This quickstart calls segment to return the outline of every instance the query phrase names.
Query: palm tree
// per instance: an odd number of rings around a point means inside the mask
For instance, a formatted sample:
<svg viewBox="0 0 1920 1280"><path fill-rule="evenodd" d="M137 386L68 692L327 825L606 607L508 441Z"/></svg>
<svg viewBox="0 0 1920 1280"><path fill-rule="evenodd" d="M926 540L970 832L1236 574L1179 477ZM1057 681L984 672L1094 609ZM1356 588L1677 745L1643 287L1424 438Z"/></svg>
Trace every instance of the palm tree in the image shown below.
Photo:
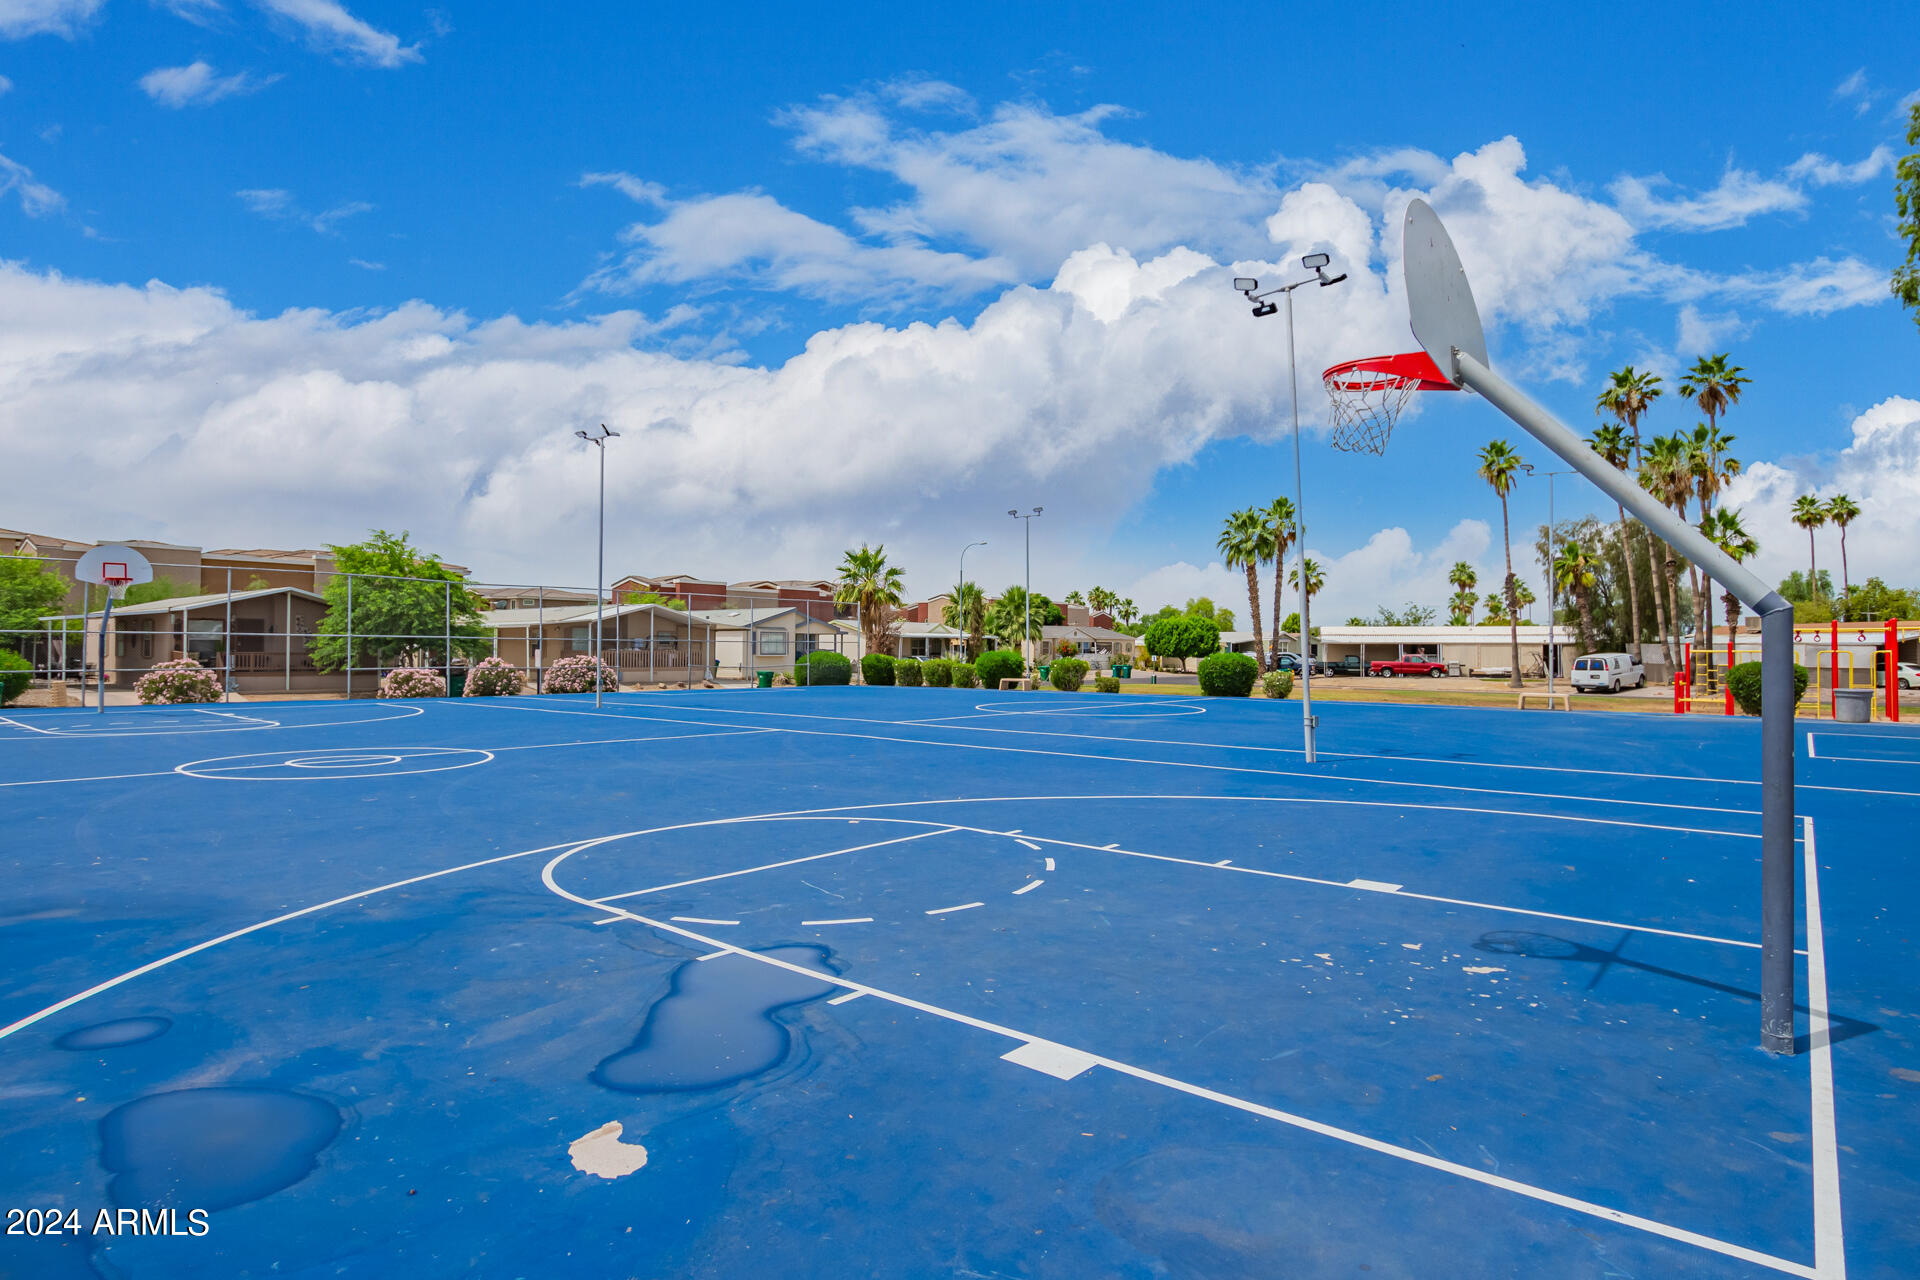
<svg viewBox="0 0 1920 1280"><path fill-rule="evenodd" d="M1522 459L1505 440L1494 440L1480 452L1478 473L1496 492L1501 502L1503 526L1503 548L1506 570L1504 584L1507 618L1510 631L1511 662L1509 688L1522 688L1516 620L1518 607L1515 590L1516 580L1512 570L1508 497L1516 485Z"/></svg>
<svg viewBox="0 0 1920 1280"><path fill-rule="evenodd" d="M1216 545L1228 567L1242 568L1246 579L1254 640L1254 652L1259 669L1264 672L1269 665L1263 638L1259 593L1259 567L1271 553L1273 544L1262 513L1253 507L1231 513L1224 523Z"/></svg>
<svg viewBox="0 0 1920 1280"><path fill-rule="evenodd" d="M1685 518L1686 505L1692 495L1693 487L1686 449L1679 437L1658 435L1649 442L1643 455L1639 478L1642 487ZM1677 588L1678 562L1671 548L1662 540L1655 539L1663 556L1661 576L1664 580L1664 617L1660 620L1669 668L1678 678L1680 665L1679 629L1680 623ZM1660 610L1662 593L1656 583L1656 612Z"/></svg>
<svg viewBox="0 0 1920 1280"><path fill-rule="evenodd" d="M1312 598L1322 590L1325 584L1325 575L1322 566L1316 561L1310 558L1303 558L1302 564L1306 573L1306 584L1305 593L1310 605ZM1300 586L1301 574L1301 566L1297 566L1288 574L1288 586L1297 590Z"/></svg>
<svg viewBox="0 0 1920 1280"><path fill-rule="evenodd" d="M1738 509L1722 507L1701 523L1701 532L1721 550L1737 562L1743 561L1757 551L1757 542L1745 529ZM1737 627L1740 614L1740 601L1730 590L1722 594L1730 640Z"/></svg>
<svg viewBox="0 0 1920 1280"><path fill-rule="evenodd" d="M1471 590L1462 590L1454 594L1449 601L1449 624L1457 626L1473 626L1473 615L1478 602L1478 596Z"/></svg>
<svg viewBox="0 0 1920 1280"><path fill-rule="evenodd" d="M1681 396L1692 399L1703 413L1707 414L1710 426L1717 426L1718 417L1739 401L1743 387L1751 382L1741 367L1730 365L1727 352L1710 357L1700 356L1683 377L1678 389Z"/></svg>
<svg viewBox="0 0 1920 1280"><path fill-rule="evenodd" d="M1077 605L1084 605L1087 603L1086 599L1079 590L1075 589L1070 591L1063 599L1063 603Z"/></svg>
<svg viewBox="0 0 1920 1280"><path fill-rule="evenodd" d="M1621 544L1628 585L1628 615L1624 633L1627 650L1635 659L1639 657L1639 624L1637 578L1634 550L1623 505L1616 503L1619 522ZM1632 462L1636 444L1629 445L1623 428L1617 425L1598 428L1588 439L1589 445L1610 465L1625 472Z"/></svg>
<svg viewBox="0 0 1920 1280"><path fill-rule="evenodd" d="M1568 541L1563 545L1552 566L1556 586L1574 597L1579 613L1582 647L1590 652L1595 649L1593 616L1591 606L1591 592L1596 580L1592 559L1587 550L1576 542Z"/></svg>
<svg viewBox="0 0 1920 1280"><path fill-rule="evenodd" d="M1036 641L1041 638L1046 615L1045 600L1038 592L1033 595L1034 608L1028 609L1028 595L1023 585L1015 584L1005 589L987 612L984 621L985 631L1010 646L1019 644L1021 635L1030 618L1031 629L1027 634L1027 639Z"/></svg>
<svg viewBox="0 0 1920 1280"><path fill-rule="evenodd" d="M1531 605L1537 602L1537 598L1528 584L1524 579L1517 579L1514 588L1514 595L1517 608L1514 621L1531 625L1530 611Z"/></svg>
<svg viewBox="0 0 1920 1280"><path fill-rule="evenodd" d="M967 633L966 649L970 661L977 659L983 648L983 641L986 628L986 607L984 598L977 584L962 580L951 594L942 615L942 623Z"/></svg>
<svg viewBox="0 0 1920 1280"><path fill-rule="evenodd" d="M1130 597L1114 602L1113 607L1120 621L1125 625L1131 625L1138 616L1137 607Z"/></svg>
<svg viewBox="0 0 1920 1280"><path fill-rule="evenodd" d="M1449 570L1447 582L1456 590L1450 604L1452 615L1450 621L1455 625L1471 625L1476 598L1473 593L1477 583L1477 574L1468 562L1458 561Z"/></svg>
<svg viewBox="0 0 1920 1280"><path fill-rule="evenodd" d="M1095 586L1087 592L1087 603L1093 613L1111 614L1117 602L1117 595L1103 587Z"/></svg>
<svg viewBox="0 0 1920 1280"><path fill-rule="evenodd" d="M1486 611L1486 622L1490 625L1497 625L1508 622L1507 603L1501 594L1490 592L1484 596L1484 607Z"/></svg>
<svg viewBox="0 0 1920 1280"><path fill-rule="evenodd" d="M866 653L880 653L886 650L886 638L893 625L893 612L903 601L903 570L887 564L883 544L869 549L864 542L858 551L847 550L839 567L839 581L834 598L836 603L858 605Z"/></svg>
<svg viewBox="0 0 1920 1280"><path fill-rule="evenodd" d="M1818 593L1817 555L1815 550L1814 530L1826 523L1829 517L1827 507L1813 495L1801 495L1795 499L1790 515L1792 522L1806 530L1809 538L1810 565L1809 582L1817 599Z"/></svg>
<svg viewBox="0 0 1920 1280"><path fill-rule="evenodd" d="M1268 669L1277 669L1282 632L1281 619L1282 600L1281 581L1283 568L1289 550L1296 539L1297 529L1295 509L1291 501L1284 497L1277 497L1262 513L1271 542L1270 556L1274 565L1272 611L1272 624L1270 633L1271 659Z"/></svg>
<svg viewBox="0 0 1920 1280"><path fill-rule="evenodd" d="M1741 462L1726 452L1736 438L1709 424L1698 424L1691 436L1685 438L1689 465L1703 523L1711 518L1714 498L1729 481L1741 472ZM1704 624L1704 641L1709 654L1714 648L1711 601L1711 579L1696 565L1693 573L1695 612ZM1709 691L1714 687L1714 668L1708 665Z"/></svg>
<svg viewBox="0 0 1920 1280"><path fill-rule="evenodd" d="M1613 465L1624 471L1638 466L1641 449L1638 421L1663 393L1659 375L1638 372L1630 365L1612 373L1596 402L1596 413L1608 413L1631 434L1631 446L1611 449L1602 448L1600 433L1596 433L1592 446ZM1628 648L1637 658L1639 629L1636 558L1631 537L1631 526L1625 521L1624 508L1618 505L1622 534L1622 548L1628 575L1630 622L1626 631Z"/></svg>
<svg viewBox="0 0 1920 1280"><path fill-rule="evenodd" d="M1828 500L1826 507L1827 519L1839 529L1841 537L1841 548L1843 572L1843 596L1846 602L1844 608L1846 613L1851 613L1851 596L1846 553L1846 528L1860 513L1860 509L1848 495L1839 494Z"/></svg>

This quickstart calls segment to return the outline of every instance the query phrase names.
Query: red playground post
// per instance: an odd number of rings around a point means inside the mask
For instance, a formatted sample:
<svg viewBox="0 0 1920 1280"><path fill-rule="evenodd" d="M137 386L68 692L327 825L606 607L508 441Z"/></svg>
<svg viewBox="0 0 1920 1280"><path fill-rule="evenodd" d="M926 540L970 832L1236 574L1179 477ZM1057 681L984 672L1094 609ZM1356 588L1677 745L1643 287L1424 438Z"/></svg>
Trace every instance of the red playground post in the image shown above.
<svg viewBox="0 0 1920 1280"><path fill-rule="evenodd" d="M1735 715L1735 704L1731 686L1730 675L1735 663L1735 646L1734 631L1730 625L1728 632L1726 659L1726 672L1722 682L1724 693L1724 715L1731 716Z"/></svg>
<svg viewBox="0 0 1920 1280"><path fill-rule="evenodd" d="M1837 698L1839 666L1838 631L1838 620L1833 620L1830 624L1831 634L1830 647L1829 718L1837 718Z"/></svg>
<svg viewBox="0 0 1920 1280"><path fill-rule="evenodd" d="M1899 638L1898 621L1890 618L1886 624L1887 655L1885 662L1885 711L1888 719L1893 722L1899 722L1899 689L1898 672Z"/></svg>

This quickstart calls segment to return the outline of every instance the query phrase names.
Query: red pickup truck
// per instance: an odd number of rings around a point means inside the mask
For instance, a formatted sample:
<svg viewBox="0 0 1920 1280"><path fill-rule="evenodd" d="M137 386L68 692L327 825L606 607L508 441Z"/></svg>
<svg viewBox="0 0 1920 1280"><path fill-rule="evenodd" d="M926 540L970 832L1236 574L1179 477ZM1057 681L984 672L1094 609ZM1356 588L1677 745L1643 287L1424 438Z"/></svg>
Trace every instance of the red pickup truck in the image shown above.
<svg viewBox="0 0 1920 1280"><path fill-rule="evenodd" d="M1371 662L1369 674L1380 677L1427 675L1431 677L1441 677L1446 674L1447 664L1442 660L1414 656L1391 660L1378 660Z"/></svg>

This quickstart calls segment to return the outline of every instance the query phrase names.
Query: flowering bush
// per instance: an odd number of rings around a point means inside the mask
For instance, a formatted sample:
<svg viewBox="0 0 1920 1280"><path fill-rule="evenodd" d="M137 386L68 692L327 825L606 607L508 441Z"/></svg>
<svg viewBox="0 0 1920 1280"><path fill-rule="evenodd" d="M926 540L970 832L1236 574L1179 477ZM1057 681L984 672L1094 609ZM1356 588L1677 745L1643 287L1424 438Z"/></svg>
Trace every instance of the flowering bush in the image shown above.
<svg viewBox="0 0 1920 1280"><path fill-rule="evenodd" d="M487 657L468 671L462 696L475 697L511 696L521 693L525 679L518 669L498 657Z"/></svg>
<svg viewBox="0 0 1920 1280"><path fill-rule="evenodd" d="M448 686L443 676L436 671L420 668L399 668L390 672L382 679L378 696L382 698L408 698L446 696Z"/></svg>
<svg viewBox="0 0 1920 1280"><path fill-rule="evenodd" d="M1293 687L1293 673L1287 670L1267 671L1262 677L1263 691L1268 698L1283 699L1289 697Z"/></svg>
<svg viewBox="0 0 1920 1280"><path fill-rule="evenodd" d="M545 682L546 691L556 693L581 693L594 691L596 666L604 689L615 692L619 687L618 675L612 667L590 655L578 654L560 659L548 669Z"/></svg>
<svg viewBox="0 0 1920 1280"><path fill-rule="evenodd" d="M135 691L143 704L210 703L220 701L222 688L216 673L203 667L191 656L159 663L135 682Z"/></svg>

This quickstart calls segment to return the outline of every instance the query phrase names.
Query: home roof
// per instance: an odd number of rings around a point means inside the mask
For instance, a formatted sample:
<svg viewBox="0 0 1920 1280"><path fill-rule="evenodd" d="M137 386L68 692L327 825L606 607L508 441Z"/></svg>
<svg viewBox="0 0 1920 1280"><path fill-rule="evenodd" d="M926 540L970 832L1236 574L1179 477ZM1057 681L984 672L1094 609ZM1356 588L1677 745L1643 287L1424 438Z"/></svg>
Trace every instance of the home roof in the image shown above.
<svg viewBox="0 0 1920 1280"><path fill-rule="evenodd" d="M116 605L113 612L116 617L151 616L190 611L194 609L233 602L238 603L264 597L291 594L319 603L325 603L323 595L297 587L273 587L248 591L222 592L173 597L134 605ZM42 621L55 621L82 618L85 614L47 615Z"/></svg>
<svg viewBox="0 0 1920 1280"><path fill-rule="evenodd" d="M486 610L480 617L480 624L493 630L592 621L597 611L594 603L561 602L541 607ZM685 611L654 603L631 603L605 606L599 615L608 620L650 613L682 623L688 616Z"/></svg>
<svg viewBox="0 0 1920 1280"><path fill-rule="evenodd" d="M803 623L818 621L807 617L795 608L790 606L771 610L724 609L692 610L694 616L717 625L733 628L744 628L751 622L755 626L790 615L798 616Z"/></svg>
<svg viewBox="0 0 1920 1280"><path fill-rule="evenodd" d="M1042 638L1056 639L1067 638L1081 638L1098 641L1127 640L1132 641L1138 638L1127 633L1085 624L1068 624L1042 627Z"/></svg>
<svg viewBox="0 0 1920 1280"><path fill-rule="evenodd" d="M1507 624L1465 626L1443 625L1411 626L1321 626L1319 630L1321 643L1416 644L1492 644L1509 642L1510 630ZM1546 644L1550 629L1544 625L1521 624L1517 629L1518 642L1529 644ZM1553 628L1558 644L1577 645L1577 635L1571 627Z"/></svg>

